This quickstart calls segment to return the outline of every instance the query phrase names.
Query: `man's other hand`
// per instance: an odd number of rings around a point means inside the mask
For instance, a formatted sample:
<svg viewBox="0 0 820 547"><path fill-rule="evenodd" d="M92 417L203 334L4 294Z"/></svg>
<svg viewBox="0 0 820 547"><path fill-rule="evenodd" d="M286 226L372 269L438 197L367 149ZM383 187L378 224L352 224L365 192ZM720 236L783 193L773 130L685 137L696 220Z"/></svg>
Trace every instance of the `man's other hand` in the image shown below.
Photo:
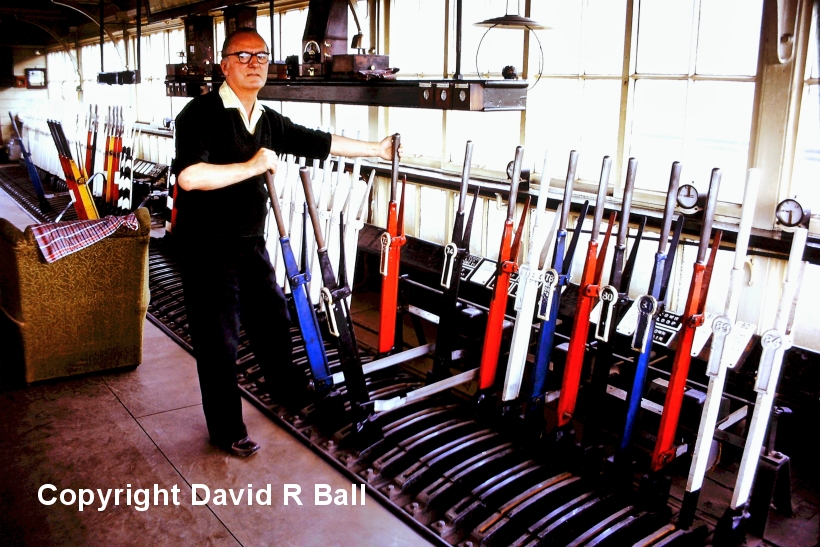
<svg viewBox="0 0 820 547"><path fill-rule="evenodd" d="M379 157L383 159L388 161L392 161L393 157L393 135L386 137L379 143ZM403 153L403 145L400 143L398 151L399 158L401 158Z"/></svg>
<svg viewBox="0 0 820 547"><path fill-rule="evenodd" d="M279 158L274 151L264 148L260 148L257 152L247 163L254 176L269 170L273 175L277 172Z"/></svg>

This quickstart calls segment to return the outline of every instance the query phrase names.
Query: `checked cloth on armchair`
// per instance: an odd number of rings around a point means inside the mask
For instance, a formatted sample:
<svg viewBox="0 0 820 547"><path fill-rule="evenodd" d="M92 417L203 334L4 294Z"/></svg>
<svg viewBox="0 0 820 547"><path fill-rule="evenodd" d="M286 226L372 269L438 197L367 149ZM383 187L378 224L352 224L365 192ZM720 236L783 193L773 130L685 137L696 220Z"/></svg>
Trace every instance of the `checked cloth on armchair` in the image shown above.
<svg viewBox="0 0 820 547"><path fill-rule="evenodd" d="M133 213L123 217L107 216L103 219L70 221L35 225L31 226L36 242L46 261L50 263L89 246L116 232L119 227L124 225L133 230L139 229L139 223Z"/></svg>

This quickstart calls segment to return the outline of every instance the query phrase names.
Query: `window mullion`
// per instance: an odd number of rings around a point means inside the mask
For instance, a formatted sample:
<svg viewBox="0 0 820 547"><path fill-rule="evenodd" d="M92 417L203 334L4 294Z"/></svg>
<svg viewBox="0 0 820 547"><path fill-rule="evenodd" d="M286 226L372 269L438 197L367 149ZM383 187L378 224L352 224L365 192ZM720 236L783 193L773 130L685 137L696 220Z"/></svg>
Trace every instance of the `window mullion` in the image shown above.
<svg viewBox="0 0 820 547"><path fill-rule="evenodd" d="M696 22L692 26L690 42L689 73L688 72L689 79L696 74L697 55L699 32L701 21L701 0L695 0L693 7L693 18Z"/></svg>
<svg viewBox="0 0 820 547"><path fill-rule="evenodd" d="M620 114L618 132L618 139L614 170L615 177L614 184L615 196L620 195L625 183L625 171L628 161L631 138L631 129L633 111L635 79L634 79L637 56L638 15L640 0L628 0L626 8L624 46L624 55L622 67L621 82Z"/></svg>
<svg viewBox="0 0 820 547"><path fill-rule="evenodd" d="M786 163L789 153L793 149L794 137L793 125L789 121L799 101L795 96L802 92L802 80L805 74L796 70L797 61L784 65L777 63L771 51L776 32L774 23L776 6L764 1L755 100L756 118L754 122L750 142L750 159L749 164L762 170L762 183L759 191L753 226L757 228L772 229L776 204L787 194L791 169Z"/></svg>
<svg viewBox="0 0 820 547"><path fill-rule="evenodd" d="M795 136L789 143L786 157L790 159L782 174L781 194L782 198L794 196L797 192L795 191L797 186L792 177L793 168L797 159L797 134L803 98L809 85L818 84L818 79L807 78L810 74L807 66L808 60L808 48L817 45L810 41L812 18L814 6L811 2L801 3L801 10L799 14L798 42L795 48L795 56L793 60L795 68L794 73L795 77L793 86L795 106L789 121L787 133ZM802 82L801 86L799 82L798 76Z"/></svg>

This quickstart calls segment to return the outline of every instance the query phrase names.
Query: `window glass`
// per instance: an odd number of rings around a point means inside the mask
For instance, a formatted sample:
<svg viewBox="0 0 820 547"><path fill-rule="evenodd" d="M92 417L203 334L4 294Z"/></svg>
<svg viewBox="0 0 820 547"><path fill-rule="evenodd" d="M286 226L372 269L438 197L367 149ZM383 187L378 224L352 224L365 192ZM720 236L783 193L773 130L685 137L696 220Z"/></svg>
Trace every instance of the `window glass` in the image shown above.
<svg viewBox="0 0 820 547"><path fill-rule="evenodd" d="M794 327L794 345L815 351L820 351L820 307L811 304L812 300L810 296L812 290L820 285L820 266L813 264L806 264L800 289L804 297L799 299L795 310Z"/></svg>
<svg viewBox="0 0 820 547"><path fill-rule="evenodd" d="M544 65L546 74L579 74L581 70L581 22L582 4L581 0L567 0L558 2L533 2L531 10L531 18L544 25L552 28L548 30L540 30L536 31L542 44L545 56ZM537 72L539 57L538 42L531 38L529 63L530 73L534 76Z"/></svg>
<svg viewBox="0 0 820 547"><path fill-rule="evenodd" d="M215 27L214 38L215 36L214 57L216 63L220 62L222 58L222 48L226 37L225 32L225 25L224 20L220 19L215 23Z"/></svg>
<svg viewBox="0 0 820 547"><path fill-rule="evenodd" d="M335 105L335 120L336 133L340 135L343 130L346 136L350 138L368 140L368 107L363 105Z"/></svg>
<svg viewBox="0 0 820 547"><path fill-rule="evenodd" d="M817 182L820 178L820 84L805 85L801 104L798 134L791 185L791 197L795 196L802 205L815 211L820 210L820 186Z"/></svg>
<svg viewBox="0 0 820 547"><path fill-rule="evenodd" d="M687 74L689 69L694 9L693 0L680 0L673 2L666 0L641 0L638 18L637 73L658 74Z"/></svg>
<svg viewBox="0 0 820 547"><path fill-rule="evenodd" d="M417 77L420 73L426 76L443 74L444 36L444 21L447 4L438 0L392 0L390 8L391 27L390 32L390 66L400 68L399 76ZM461 62L465 63L468 56L465 52ZM473 2L465 2L465 7ZM468 26L465 22L464 29Z"/></svg>
<svg viewBox="0 0 820 547"><path fill-rule="evenodd" d="M459 165L463 164L466 140L474 141L473 166L504 172L508 163L514 159L516 147L520 140L520 112L494 112L490 113L459 111L450 111L447 115L447 156L445 160ZM531 159L525 157L525 165L531 165Z"/></svg>
<svg viewBox="0 0 820 547"><path fill-rule="evenodd" d="M640 162L635 186L639 188L666 191L672 161L682 162L682 183L691 182L704 192L707 188L712 167L719 167L722 171L719 200L738 204L742 198L747 162L755 84L748 82L697 81L693 82L638 80L635 87L634 113L630 154Z"/></svg>
<svg viewBox="0 0 820 547"><path fill-rule="evenodd" d="M544 150L549 150L548 170L551 177L562 179L566 177L567 161L571 150L579 151L579 161L576 177L589 180L599 180L602 157L606 155L614 157L617 152L619 118L620 80L563 79L546 79L533 90L533 95L528 98L527 125L527 136L528 162L536 161L536 169L540 172Z"/></svg>
<svg viewBox="0 0 820 547"><path fill-rule="evenodd" d="M442 151L442 123L443 111L427 109L390 108L388 119L388 134L401 133L405 158L422 156L429 158L441 159Z"/></svg>
<svg viewBox="0 0 820 547"><path fill-rule="evenodd" d="M281 16L281 33L280 58L285 60L287 56L296 55L302 60L302 35L303 37L307 16L307 9L285 11Z"/></svg>
<svg viewBox="0 0 820 547"><path fill-rule="evenodd" d="M356 10L361 32L363 36L362 41L362 46L365 50L365 54L371 45L370 30L370 19L366 0L358 0L355 4ZM351 37L355 36L358 30L352 10L348 9L348 32Z"/></svg>
<svg viewBox="0 0 820 547"><path fill-rule="evenodd" d="M673 161L682 161L683 137L685 127L687 82L675 80L660 81L650 80L638 80L635 84L631 145L629 155L637 159L636 187L666 192L668 185L670 169Z"/></svg>
<svg viewBox="0 0 820 547"><path fill-rule="evenodd" d="M289 118L295 123L311 128L318 128L323 126L322 113L321 104L317 103L289 102L282 102L282 107L281 114Z"/></svg>
<svg viewBox="0 0 820 547"><path fill-rule="evenodd" d="M696 72L700 74L741 75L754 75L757 71L758 52L763 0L710 0L701 2L699 26Z"/></svg>
<svg viewBox="0 0 820 547"><path fill-rule="evenodd" d="M472 75L480 73L500 74L504 66L515 66L517 74L521 72L523 56L523 31L510 29L479 27L475 23L502 16L510 3L510 13L514 15L518 13L515 9L515 2L507 2L503 0L483 0L463 3L462 52L462 73ZM455 36L455 17L452 17L451 33ZM449 67L452 72L455 67L454 56Z"/></svg>
<svg viewBox="0 0 820 547"><path fill-rule="evenodd" d="M807 59L807 76L812 79L816 79L820 76L820 72L818 69L818 53L817 30L817 13L815 9L813 14L809 40L809 43Z"/></svg>
<svg viewBox="0 0 820 547"><path fill-rule="evenodd" d="M802 205L815 211L820 210L820 185L815 181L820 180L820 84L818 84L818 74L816 20L817 14L814 10L809 41L806 72L808 79L803 88L803 93L798 124L798 129L791 183L791 197L795 196Z"/></svg>
<svg viewBox="0 0 820 547"><path fill-rule="evenodd" d="M601 164L603 156L607 155L614 157L617 153L620 95L621 85L619 80L584 80L583 85L583 102L576 122L579 126L581 138L579 150L578 178L589 180L599 180Z"/></svg>
<svg viewBox="0 0 820 547"><path fill-rule="evenodd" d="M703 191L707 189L712 168L718 167L723 171L718 200L727 202L741 203L748 159L748 152L754 94L754 83L748 82L694 81L690 86L687 108L686 131L684 141L683 182L695 181L695 186Z"/></svg>
<svg viewBox="0 0 820 547"><path fill-rule="evenodd" d="M425 240L441 244L445 243L445 233L446 193L442 190L423 186L419 188L419 195L420 203L424 203L418 223L418 237Z"/></svg>
<svg viewBox="0 0 820 547"><path fill-rule="evenodd" d="M185 45L184 28L179 28L177 29L173 29L167 32L168 48L168 63L180 63L184 62Z"/></svg>
<svg viewBox="0 0 820 547"><path fill-rule="evenodd" d="M577 150L580 145L580 127L575 118L575 113L580 112L583 96L583 82L578 79L543 79L528 95L528 104L526 120L526 141L527 157L536 162L540 172L545 150L549 153L548 174L554 178L564 179L570 150Z"/></svg>
<svg viewBox="0 0 820 547"><path fill-rule="evenodd" d="M609 0L587 0L583 15L583 69L585 74L609 74L618 75L622 74L623 58L623 48L625 32L626 2Z"/></svg>

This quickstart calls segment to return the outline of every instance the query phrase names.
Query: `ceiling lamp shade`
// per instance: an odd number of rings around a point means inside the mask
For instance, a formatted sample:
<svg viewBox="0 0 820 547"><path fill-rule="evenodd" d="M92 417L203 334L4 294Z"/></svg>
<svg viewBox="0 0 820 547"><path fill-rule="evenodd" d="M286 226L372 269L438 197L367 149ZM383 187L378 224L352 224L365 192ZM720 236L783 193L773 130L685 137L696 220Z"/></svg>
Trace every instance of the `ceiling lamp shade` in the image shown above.
<svg viewBox="0 0 820 547"><path fill-rule="evenodd" d="M530 18L518 15L506 14L504 16L489 19L473 24L479 27L526 30L541 30L550 29L551 27L542 25Z"/></svg>

